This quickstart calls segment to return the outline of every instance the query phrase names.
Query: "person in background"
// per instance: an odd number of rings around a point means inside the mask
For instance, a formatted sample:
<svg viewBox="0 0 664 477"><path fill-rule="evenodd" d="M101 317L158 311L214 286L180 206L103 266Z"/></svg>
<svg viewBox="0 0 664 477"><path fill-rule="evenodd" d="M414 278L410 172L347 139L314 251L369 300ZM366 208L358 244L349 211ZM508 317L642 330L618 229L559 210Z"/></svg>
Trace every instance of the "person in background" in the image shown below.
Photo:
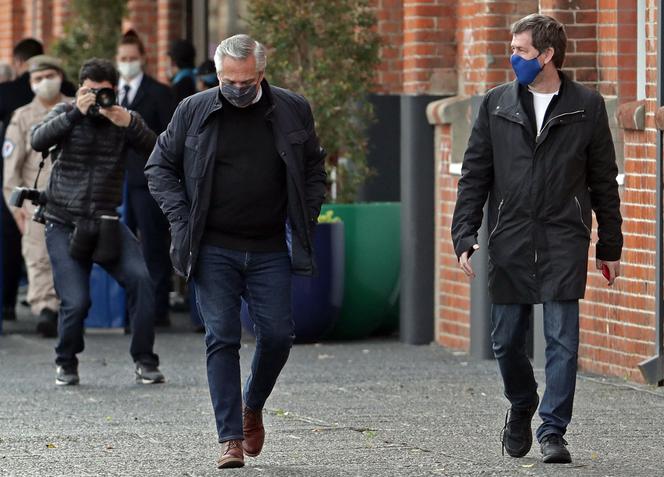
<svg viewBox="0 0 664 477"><path fill-rule="evenodd" d="M40 42L31 38L22 40L16 44L13 50L13 67L17 77L11 81L0 83L0 140L3 144L2 153L3 159L12 148L12 144L4 141L5 131L15 110L31 102L34 96L30 83L30 76L28 70L28 60L33 57L44 53ZM3 275L3 299L2 320L11 321L16 319L15 311L19 284L23 267L21 248L21 234L12 215L4 199L1 203Z"/></svg>
<svg viewBox="0 0 664 477"><path fill-rule="evenodd" d="M192 43L184 39L179 39L172 42L168 51L168 56L171 62L170 73L171 83L175 98L175 102L178 103L183 99L196 93L195 72L195 59L196 53L195 48Z"/></svg>
<svg viewBox="0 0 664 477"><path fill-rule="evenodd" d="M30 81L30 75L28 71L28 61L33 57L44 53L42 43L32 38L27 38L18 42L13 49L13 68L17 77L11 81L0 83L0 141L3 145L3 150L10 146L4 142L5 131L15 110L31 102L34 97ZM7 320L16 320L15 309L20 278L22 269L21 236L13 216L9 211L4 199L1 204L2 210L2 245L3 267L3 304L2 319ZM61 91L65 96L72 97L76 91L75 86L64 78L61 87Z"/></svg>
<svg viewBox="0 0 664 477"><path fill-rule="evenodd" d="M3 193L7 202L15 187L45 189L50 175L52 159L44 160L42 154L32 150L30 143L30 132L32 127L42 121L48 112L58 103L72 100L63 95L60 91L64 75L58 59L43 55L33 56L28 62L31 86L35 96L31 102L15 111L5 135ZM30 305L32 313L39 316L37 331L44 337L57 337L57 322L59 303L54 286L51 265L46 248L43 225L32 220L36 208L34 204L26 200L21 208L12 207L12 212L18 228L22 235L22 251L26 266L28 278L27 300Z"/></svg>
<svg viewBox="0 0 664 477"><path fill-rule="evenodd" d="M74 103L61 103L51 110L43 121L32 129L31 144L36 151L44 152L55 146L59 149L46 190L45 225L46 243L53 270L55 286L61 301L56 352L56 385L77 385L79 381L77 354L84 350L83 323L90 307L90 275L93 262L99 264L125 289L132 327L130 353L135 364L135 377L138 384L164 383L164 377L158 368L159 358L154 352L154 286L136 238L120 220L117 211L122 201L125 174L126 148L131 147L149 156L157 137L137 113L117 105L112 101L118 82L118 74L112 61L92 58L84 63L79 74L80 87Z"/></svg>
<svg viewBox="0 0 664 477"><path fill-rule="evenodd" d="M170 237L168 222L149 192L143 170L147 157L131 147L126 151L127 179L127 223L131 230L138 233L146 263L155 286L155 326L169 326L169 297L172 269L169 256ZM175 108L172 92L169 87L157 81L145 72L145 47L135 31L130 29L122 37L117 47L116 63L120 76L118 87L118 99L121 106L140 114L147 125L155 134L159 134L166 129Z"/></svg>
<svg viewBox="0 0 664 477"><path fill-rule="evenodd" d="M196 69L196 85L198 91L203 91L215 87L219 86L219 81L216 72L214 62L209 59L205 59Z"/></svg>

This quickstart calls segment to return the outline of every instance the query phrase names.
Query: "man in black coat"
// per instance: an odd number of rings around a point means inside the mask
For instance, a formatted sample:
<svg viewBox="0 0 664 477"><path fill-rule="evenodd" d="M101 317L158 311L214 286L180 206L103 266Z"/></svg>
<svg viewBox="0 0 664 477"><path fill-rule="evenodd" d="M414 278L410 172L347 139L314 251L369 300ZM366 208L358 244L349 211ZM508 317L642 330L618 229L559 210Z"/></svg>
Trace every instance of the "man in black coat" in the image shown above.
<svg viewBox="0 0 664 477"><path fill-rule="evenodd" d="M215 64L221 85L187 98L180 103L168 128L160 137L146 167L149 188L170 222L172 239L171 255L175 269L193 282L199 309L206 331L208 379L222 453L218 463L219 468L244 466L244 454L255 457L261 452L264 436L262 410L288 357L294 336L294 328L291 313L291 272L312 275L315 271L312 248L314 229L325 193L324 152L318 143L311 108L303 96L269 85L264 79L266 60L264 46L245 35L236 35L221 42L215 55ZM250 375L241 396L239 354L241 333L240 314L241 296L247 301L256 332L257 342Z"/></svg>
<svg viewBox="0 0 664 477"><path fill-rule="evenodd" d="M620 204L614 148L603 98L597 93L569 79L560 71L565 57L566 37L564 26L551 17L534 14L521 19L512 26L511 63L518 79L489 91L484 98L465 153L452 226L452 237L461 268L471 279L474 275L469 259L478 248L477 235L482 219L482 210L488 195L488 222L489 286L492 302L493 349L503 378L506 396L511 404L503 434L503 446L511 457L524 457L532 445L531 420L539 405L537 386L525 347L529 316L535 303L543 303L546 350L546 387L539 410L542 423L536 431L544 462L571 462L563 436L571 419L576 378L579 337L579 299L584 297L593 210L597 219L599 240L596 245L596 267L604 270L610 286L619 275L622 244Z"/></svg>
<svg viewBox="0 0 664 477"><path fill-rule="evenodd" d="M114 66L109 60L92 59L85 62L80 71L79 80L81 85L74 103L60 103L32 130L31 143L35 151L43 152L55 147L53 165L46 193L45 224L46 244L53 271L55 288L61 301L56 350L56 385L75 385L79 382L77 354L84 350L83 323L90 307L89 284L92 263L98 263L125 288L132 327L130 352L135 364L135 379L142 384L162 383L165 379L158 368L159 358L154 352L154 287L137 240L119 219L117 209L122 201L125 172L126 148L131 147L147 156L155 145L156 137L137 113L129 111L111 102L119 78Z"/></svg>
<svg viewBox="0 0 664 477"><path fill-rule="evenodd" d="M143 169L147 158L133 149L127 149L127 223L134 232L138 230L145 259L155 286L155 326L169 326L169 298L171 275L169 252L170 239L168 222L149 192ZM135 32L131 30L124 34L117 48L116 62L120 75L118 88L120 105L128 109L138 112L151 130L158 134L165 130L172 116L175 106L170 88L157 81L143 72L145 61L145 47Z"/></svg>
<svg viewBox="0 0 664 477"><path fill-rule="evenodd" d="M14 80L0 84L0 141L3 145L3 152L13 150L13 144L5 144L4 135L15 110L30 103L34 97L30 82L30 75L28 69L28 60L35 56L43 54L43 46L39 41L27 37L16 44L13 50L13 57L14 69L17 76ZM12 216L4 200L1 202L2 212L2 245L3 267L3 320L15 320L15 308L22 263L21 246L21 235ZM74 96L76 89L69 81L63 81L61 88L62 94L69 97Z"/></svg>
<svg viewBox="0 0 664 477"><path fill-rule="evenodd" d="M195 59L196 53L195 47L190 41L183 39L176 39L171 42L168 52L168 56L170 61L171 81L173 93L175 97L176 104L185 98L196 93Z"/></svg>

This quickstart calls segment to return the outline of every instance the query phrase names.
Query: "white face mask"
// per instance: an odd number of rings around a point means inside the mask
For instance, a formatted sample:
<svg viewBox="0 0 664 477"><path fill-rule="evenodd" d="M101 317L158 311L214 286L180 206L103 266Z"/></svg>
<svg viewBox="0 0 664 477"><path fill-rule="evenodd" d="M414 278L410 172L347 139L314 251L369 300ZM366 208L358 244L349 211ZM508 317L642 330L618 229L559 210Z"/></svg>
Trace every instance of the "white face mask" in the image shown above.
<svg viewBox="0 0 664 477"><path fill-rule="evenodd" d="M41 99L47 101L51 101L59 96L62 81L60 77L54 78L43 78L39 83L35 84L31 84L31 88L35 95Z"/></svg>
<svg viewBox="0 0 664 477"><path fill-rule="evenodd" d="M117 67L120 74L124 79L129 80L133 79L141 73L142 69L141 60L135 60L137 61L125 62L118 62Z"/></svg>

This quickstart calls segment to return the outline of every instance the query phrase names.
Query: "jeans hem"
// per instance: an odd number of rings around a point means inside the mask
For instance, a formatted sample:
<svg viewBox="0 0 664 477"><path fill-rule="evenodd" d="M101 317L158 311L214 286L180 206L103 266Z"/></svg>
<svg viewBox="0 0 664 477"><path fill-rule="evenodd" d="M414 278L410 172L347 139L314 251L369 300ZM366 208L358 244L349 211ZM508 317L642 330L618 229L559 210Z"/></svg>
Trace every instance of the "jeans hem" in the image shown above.
<svg viewBox="0 0 664 477"><path fill-rule="evenodd" d="M221 437L220 436L218 442L221 443L223 443L232 440L244 440L244 435L242 434L236 435L238 434L234 435Z"/></svg>

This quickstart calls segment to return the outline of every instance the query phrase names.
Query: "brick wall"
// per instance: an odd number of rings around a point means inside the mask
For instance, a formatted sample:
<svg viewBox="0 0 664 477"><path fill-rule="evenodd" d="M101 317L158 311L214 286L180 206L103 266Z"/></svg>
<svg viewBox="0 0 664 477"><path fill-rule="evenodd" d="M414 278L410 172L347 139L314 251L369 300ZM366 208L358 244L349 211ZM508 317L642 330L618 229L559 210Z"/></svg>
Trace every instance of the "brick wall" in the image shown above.
<svg viewBox="0 0 664 477"><path fill-rule="evenodd" d="M157 0L129 0L128 5L129 16L123 21L122 30L125 32L130 29L134 29L138 34L144 44L146 52L146 72L151 75L157 75L159 52L156 27L157 23Z"/></svg>
<svg viewBox="0 0 664 477"><path fill-rule="evenodd" d="M375 12L378 20L377 31L381 38L381 43L379 55L381 62L377 69L376 80L374 91L378 93L399 93L403 91L403 41L404 35L403 26L403 0L375 0Z"/></svg>
<svg viewBox="0 0 664 477"><path fill-rule="evenodd" d="M47 51L50 44L64 33L64 26L70 13L67 0L38 0L34 1L14 0L0 0L0 61L11 62L11 54L14 44L26 37L33 37L43 42ZM123 32L132 27L138 32L146 47L148 72L156 76L163 81L167 80L165 72L168 65L166 54L171 39L183 37L184 0L128 0L128 16L123 23Z"/></svg>

